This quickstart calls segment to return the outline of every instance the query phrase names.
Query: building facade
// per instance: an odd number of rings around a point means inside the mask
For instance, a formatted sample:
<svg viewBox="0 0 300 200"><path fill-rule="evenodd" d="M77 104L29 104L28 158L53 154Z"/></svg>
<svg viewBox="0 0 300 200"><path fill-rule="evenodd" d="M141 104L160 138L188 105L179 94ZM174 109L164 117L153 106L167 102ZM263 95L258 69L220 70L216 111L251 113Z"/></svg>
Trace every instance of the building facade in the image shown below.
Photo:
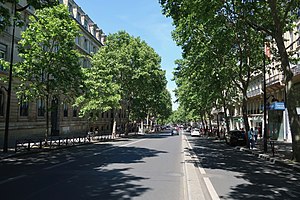
<svg viewBox="0 0 300 200"><path fill-rule="evenodd" d="M279 64L274 62L266 66L266 68L269 73L266 74L266 84L267 106L267 116L268 136L272 139L282 141L292 142L288 113L287 109L285 107L285 85L283 72L275 66ZM251 129L257 128L263 134L264 127L263 114L264 110L263 87L263 74L261 73L252 78L247 91L248 103L247 102L248 120ZM288 52L294 52L294 58L300 59L300 42L299 38L300 34L300 20L296 24L294 31L284 33L285 42L285 46L289 47ZM240 105L236 105L232 114L231 129L238 128L244 128L241 107ZM292 82L295 84L300 83L300 62L296 63L290 65L294 76Z"/></svg>
<svg viewBox="0 0 300 200"><path fill-rule="evenodd" d="M9 139L10 146L12 145L16 139L38 137L44 137L46 126L45 101L42 99L38 99L34 102L25 102L23 103L21 99L17 99L14 89L17 85L17 81L13 81L10 112ZM110 111L100 114L96 122L89 122L86 118L78 117L79 109L63 101L63 99L54 99L51 103L57 105L57 109L51 112L50 116L51 131L51 135L65 135L84 134L91 130L97 129L104 133L109 133L112 129L113 112ZM70 13L70 16L77 22L80 29L81 36L75 39L76 47L83 56L83 57L80 61L83 67L90 67L91 63L90 60L93 54L97 52L105 43L106 36L104 33L80 7L74 0L60 0L60 3L67 5ZM11 51L13 34L12 33L13 27L7 27L4 31L0 33L0 59L10 62ZM0 82L0 145L2 145L2 140L4 136L6 105L7 97L7 83ZM25 30L29 22L27 17L35 11L30 7L20 13L21 17L24 21L24 26L15 28L15 38L13 63L17 63L21 60L18 56L17 45L21 38L21 32ZM126 116L125 109L118 110L118 115L117 123L122 126L124 126ZM0 76L8 76L8 71L7 73L0 64ZM26 1L22 0L16 7L23 7L26 5ZM12 11L14 6L8 3L2 6L4 6Z"/></svg>

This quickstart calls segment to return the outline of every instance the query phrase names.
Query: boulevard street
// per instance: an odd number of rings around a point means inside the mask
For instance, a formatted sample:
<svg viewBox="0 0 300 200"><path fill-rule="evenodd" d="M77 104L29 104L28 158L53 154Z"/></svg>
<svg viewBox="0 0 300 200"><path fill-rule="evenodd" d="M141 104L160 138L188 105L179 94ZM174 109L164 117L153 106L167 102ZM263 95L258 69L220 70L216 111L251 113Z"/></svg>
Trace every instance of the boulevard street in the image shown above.
<svg viewBox="0 0 300 200"><path fill-rule="evenodd" d="M136 138L122 139L112 142L85 145L2 160L0 164L0 185L1 199L9 200L20 199L116 199L157 199L170 200L219 199L300 199L300 175L293 171L273 164L269 162L247 154L227 145L222 141L196 137L192 139L188 133L172 136L166 133L141 136Z"/></svg>

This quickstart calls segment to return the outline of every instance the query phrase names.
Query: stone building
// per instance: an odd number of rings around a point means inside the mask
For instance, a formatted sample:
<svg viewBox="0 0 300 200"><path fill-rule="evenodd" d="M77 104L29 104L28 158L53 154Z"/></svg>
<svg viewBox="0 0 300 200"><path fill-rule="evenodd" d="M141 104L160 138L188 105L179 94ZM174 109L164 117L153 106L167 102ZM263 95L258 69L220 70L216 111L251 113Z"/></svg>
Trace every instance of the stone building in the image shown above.
<svg viewBox="0 0 300 200"><path fill-rule="evenodd" d="M284 107L285 102L285 85L283 72L275 67L278 63L272 63L265 68L271 73L266 73L266 83L267 105L267 115L268 135L273 139L290 142L292 141L287 108ZM257 127L262 133L264 129L263 108L264 101L263 100L263 75L262 73L252 77L247 93L248 101L247 107L248 113L248 117L250 128L254 128ZM300 59L300 42L299 38L300 34L300 22L299 20L294 24L296 25L294 31L284 33L285 43L286 47L289 47L288 51L295 51L294 58ZM240 106L236 105L231 116L233 116L231 124L231 128L243 128L242 112ZM290 65L293 72L293 84L300 83L300 62Z"/></svg>
<svg viewBox="0 0 300 200"><path fill-rule="evenodd" d="M22 103L22 101L16 97L15 91L12 90L10 113L9 138L10 146L14 143L15 139L33 137L44 137L46 127L45 112L45 102L41 99L37 100L34 102ZM87 119L78 117L78 108L73 107L67 103L63 102L63 99L58 99L51 102L58 105L58 109L51 111L51 117L50 121L51 127L51 135L63 135L84 134L88 131L96 129L103 132L107 133L111 132L112 124L112 111L109 111L100 115L98 121L94 122L89 122ZM80 28L81 36L76 38L76 47L84 57L80 61L83 67L91 67L90 59L92 55L98 51L105 43L106 36L104 33L80 7L74 0L60 0L60 3L67 5L71 16L78 24ZM12 42L12 33L13 27L7 27L4 31L0 33L0 58L10 62ZM0 83L0 144L1 146L4 132L7 95L7 83L1 82ZM16 27L15 36L14 53L13 62L15 63L21 61L18 56L17 45L21 38L21 32L25 30L28 23L28 16L34 12L33 8L29 7L20 13L25 25L22 27ZM118 111L119 113L118 124L124 126L126 115L124 109ZM0 76L7 76L8 72L4 70L2 66L0 66ZM16 7L22 7L26 5L26 1L22 0ZM6 3L8 4L2 5L11 10L13 9L13 5ZM13 80L13 85L12 89L17 86L17 82Z"/></svg>

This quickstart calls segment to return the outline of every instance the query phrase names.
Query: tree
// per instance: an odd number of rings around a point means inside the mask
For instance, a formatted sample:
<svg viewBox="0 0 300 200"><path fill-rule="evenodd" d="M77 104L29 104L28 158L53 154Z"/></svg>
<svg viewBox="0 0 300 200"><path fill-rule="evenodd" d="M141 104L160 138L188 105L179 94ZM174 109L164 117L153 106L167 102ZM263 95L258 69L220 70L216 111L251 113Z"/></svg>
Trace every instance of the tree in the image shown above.
<svg viewBox="0 0 300 200"><path fill-rule="evenodd" d="M117 110L123 107L127 108L128 118L133 116L136 118L145 118L153 106L153 102L159 102L155 100L160 97L159 95L163 90L166 84L164 73L160 68L160 57L146 43L139 38L135 38L124 31L108 35L106 45L99 50L94 56L92 60L92 65L91 69L87 69L87 82L86 80L87 89L78 100L77 103L82 109L82 115L88 115L91 113L98 113L109 110L114 110L114 118L112 134L115 137L116 125L116 116Z"/></svg>
<svg viewBox="0 0 300 200"><path fill-rule="evenodd" d="M53 6L58 5L58 0L27 0L27 5L23 6L25 7L17 8L16 11L22 11L29 7L30 6L34 7L36 9L40 9L45 7L49 7ZM10 17L11 18L10 12L8 8L2 5L0 5L0 32L2 32L6 27L11 25ZM18 0L0 0L0 3L4 3L2 4L9 3L17 3L20 1ZM19 19L17 20L21 20L21 19L17 12L16 15L17 13L16 17ZM20 23L18 24L22 25L24 24Z"/></svg>
<svg viewBox="0 0 300 200"><path fill-rule="evenodd" d="M248 1L238 1L234 0L222 1L214 1L212 2L204 0L191 1L175 0L161 0L160 2L166 15L173 18L176 29L176 33L175 37L184 48L185 52L190 50L200 40L195 36L197 32L197 26L202 25L207 29L212 26L215 30L219 29L223 26L214 22L217 18L223 18L235 25L224 28L234 30L237 36L235 46L240 53L235 54L239 61L240 71L245 65L259 67L259 59L263 60L262 56L262 50L258 51L259 40L262 47L265 36L269 35L273 37L277 47L277 52L273 55L277 55L281 63L281 68L285 76L286 98L285 100L289 111L289 116L291 124L291 129L293 137L293 151L295 160L300 161L300 141L299 136L300 124L296 112L296 107L299 102L295 91L299 90L299 84L293 84L292 79L293 75L290 67L292 52L288 53L287 48L290 46L285 46L285 40L283 36L286 31L292 31L296 20L298 20L299 14L300 0L292 0L288 1L282 0ZM247 88L247 81L239 82L243 88ZM249 53L255 57L249 60ZM247 101L244 94L243 102ZM252 74L250 70L246 77ZM203 32L210 36L210 33ZM299 37L298 39L293 42L299 41ZM245 108L243 112L245 116ZM252 52L253 48L256 51Z"/></svg>
<svg viewBox="0 0 300 200"><path fill-rule="evenodd" d="M49 112L54 105L49 103L53 99L62 97L66 100L72 101L79 93L82 88L82 82L83 76L82 69L79 62L80 54L75 48L75 37L79 35L79 28L77 24L69 15L68 8L64 5L60 5L52 8L46 8L36 11L35 16L30 16L30 25L22 34L22 39L19 47L20 57L24 60L21 62L16 64L14 73L20 82L20 85L16 88L18 97L27 99L27 101L39 99L46 99L46 138L49 134Z"/></svg>

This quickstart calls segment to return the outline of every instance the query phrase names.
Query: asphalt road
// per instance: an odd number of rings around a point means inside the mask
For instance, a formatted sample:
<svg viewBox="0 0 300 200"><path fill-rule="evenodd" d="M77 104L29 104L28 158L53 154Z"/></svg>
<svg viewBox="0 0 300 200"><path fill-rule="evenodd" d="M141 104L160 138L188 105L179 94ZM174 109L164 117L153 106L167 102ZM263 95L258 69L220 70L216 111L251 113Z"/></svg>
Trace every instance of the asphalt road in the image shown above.
<svg viewBox="0 0 300 200"><path fill-rule="evenodd" d="M184 200L211 199L215 200L222 199L300 199L300 175L293 171L239 151L217 140L201 138L192 138L188 135L172 136L165 134L143 136L135 139L126 139L113 142L80 146L3 160L0 163L0 200L57 199L85 199L101 199L105 200L116 199Z"/></svg>
<svg viewBox="0 0 300 200"><path fill-rule="evenodd" d="M217 140L198 138L192 138L188 136L188 139L191 146L199 161L199 169L204 172L200 173L199 179L202 180L208 178L213 186L220 199L230 199L239 200L252 199L256 200L293 199L300 199L300 174L290 169L285 168L254 156L238 150L233 147L227 145L223 142Z"/></svg>
<svg viewBox="0 0 300 200"><path fill-rule="evenodd" d="M13 199L41 199L45 200L50 199L145 199L171 199L169 200L184 199L184 179L181 148L181 136L160 135L153 135L137 139L132 139L110 143L80 146L56 151L30 155L20 158L13 158L0 162L0 198L6 200Z"/></svg>

